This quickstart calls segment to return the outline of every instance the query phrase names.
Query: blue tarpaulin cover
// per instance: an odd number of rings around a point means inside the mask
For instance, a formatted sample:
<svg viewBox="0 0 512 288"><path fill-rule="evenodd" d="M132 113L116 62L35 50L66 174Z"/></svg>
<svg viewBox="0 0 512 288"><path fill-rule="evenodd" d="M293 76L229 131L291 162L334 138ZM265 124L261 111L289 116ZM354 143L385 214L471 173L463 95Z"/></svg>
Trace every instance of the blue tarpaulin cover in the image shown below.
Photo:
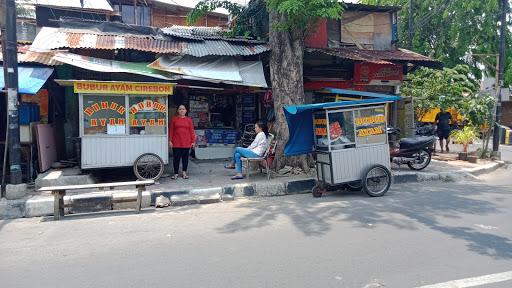
<svg viewBox="0 0 512 288"><path fill-rule="evenodd" d="M400 96L394 96L383 94L350 90L326 88L325 90L330 93L347 95L362 96L367 98L359 100L311 104L288 106L284 106L284 113L288 124L289 132L289 139L285 147L284 152L285 156L292 156L311 153L314 149L313 112L319 110L333 108L347 108L347 107L391 102L399 100Z"/></svg>
<svg viewBox="0 0 512 288"><path fill-rule="evenodd" d="M41 88L53 72L53 68L39 67L18 67L18 93L27 94L36 94ZM4 74L4 70L0 68L0 89L4 89L5 85Z"/></svg>

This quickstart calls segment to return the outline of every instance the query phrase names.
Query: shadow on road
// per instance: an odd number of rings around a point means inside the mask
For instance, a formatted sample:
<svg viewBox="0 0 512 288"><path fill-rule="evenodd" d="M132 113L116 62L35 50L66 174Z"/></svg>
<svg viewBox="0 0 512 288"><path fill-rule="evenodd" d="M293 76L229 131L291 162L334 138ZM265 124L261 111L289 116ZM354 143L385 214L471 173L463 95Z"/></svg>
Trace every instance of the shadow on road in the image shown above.
<svg viewBox="0 0 512 288"><path fill-rule="evenodd" d="M458 219L464 214L485 215L495 214L507 208L486 200L475 199L480 195L492 196L497 203L511 193L507 187L493 187L472 181L471 185L457 184L446 184L444 188L439 185L432 187L427 182L420 186L416 185L408 186L403 185L397 186L384 197L378 198L366 197L360 193L348 192L335 192L319 199L304 197L285 197L276 202L276 198L268 198L253 202L241 204L237 207L253 210L248 214L217 229L221 233L233 233L255 229L270 225L279 217L288 217L299 230L307 236L320 236L327 233L336 221L346 221L361 229L371 229L379 224L391 225L399 229L412 230L417 230L420 225L445 234L453 238L465 241L470 251L500 259L512 259L512 240L505 237L483 232L467 227L453 227L444 225L438 222L438 217Z"/></svg>

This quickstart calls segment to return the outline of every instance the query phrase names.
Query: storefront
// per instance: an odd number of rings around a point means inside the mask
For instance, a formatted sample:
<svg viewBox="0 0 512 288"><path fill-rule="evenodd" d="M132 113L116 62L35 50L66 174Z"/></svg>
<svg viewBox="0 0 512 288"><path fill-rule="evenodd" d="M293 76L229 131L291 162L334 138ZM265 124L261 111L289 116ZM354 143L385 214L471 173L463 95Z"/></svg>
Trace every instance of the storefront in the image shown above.
<svg viewBox="0 0 512 288"><path fill-rule="evenodd" d="M232 157L235 148L243 132L246 125L251 125L260 119L266 120L266 116L262 102L262 92L249 91L248 89L227 89L187 88L186 85L178 85L176 95L172 100L170 104L170 110L172 114L180 104L184 104L188 109L188 115L192 118L197 139L195 153L196 158L201 159L220 159Z"/></svg>
<svg viewBox="0 0 512 288"><path fill-rule="evenodd" d="M49 119L49 95L47 87L45 85L49 77L53 74L54 68L39 66L18 66L18 73L19 100L18 107L21 155L21 164L23 180L30 183L34 178L37 170L41 171L41 165L37 166L37 162L42 163L41 158L47 156L45 149L39 138L45 137L44 133L39 133L40 130L48 127ZM8 141L6 132L7 126L6 117L2 117L0 121L0 153L2 156L0 161L3 165L3 156L5 146ZM7 97L7 93L1 93L0 98L0 115L7 115L7 100L3 97ZM4 71L0 69L0 90L4 90Z"/></svg>
<svg viewBox="0 0 512 288"><path fill-rule="evenodd" d="M152 63L135 63L97 58L68 53L57 53L54 58L64 63L83 69L105 73L128 73L146 77L157 78L161 81L171 81L177 84L173 86L173 95L166 104L168 108L167 120L174 115L178 106L184 104L188 110L188 115L192 118L197 137L195 155L199 159L220 159L232 157L233 152L246 124L253 124L260 119L266 120L268 107L263 104L264 94L268 91L261 61L244 61L231 57L208 57L204 59L181 56L162 56ZM113 135L117 130L109 131L104 127L99 132L95 131L93 139L89 139L88 132L91 128L81 128L80 135L84 135L81 143L94 147L93 141L97 142L104 138L104 134ZM89 100L92 104L101 101L100 97L117 97L112 93L78 92L75 84L75 93L81 93L80 101ZM82 151L83 159L82 167L94 168L105 163L97 163L102 159L94 160L95 155L88 152ZM126 132L120 128L124 138L132 135L134 129L126 128ZM109 167L118 166L126 166L127 162L118 165L119 159L113 159ZM69 80L60 80L61 85L68 85ZM145 133L146 139L155 133L152 129L151 134ZM126 103L125 107L132 107L133 102ZM81 127L89 124L81 120ZM89 107L85 103L81 109ZM132 95L126 99L137 98ZM86 120L90 119L82 115L81 117ZM126 118L128 125L132 125Z"/></svg>
<svg viewBox="0 0 512 288"><path fill-rule="evenodd" d="M168 96L173 94L175 84L167 83L139 82L89 81L73 81L74 92L79 95L79 133L81 140L81 168L85 169L132 166L140 156L146 153L156 154L164 164L168 164Z"/></svg>

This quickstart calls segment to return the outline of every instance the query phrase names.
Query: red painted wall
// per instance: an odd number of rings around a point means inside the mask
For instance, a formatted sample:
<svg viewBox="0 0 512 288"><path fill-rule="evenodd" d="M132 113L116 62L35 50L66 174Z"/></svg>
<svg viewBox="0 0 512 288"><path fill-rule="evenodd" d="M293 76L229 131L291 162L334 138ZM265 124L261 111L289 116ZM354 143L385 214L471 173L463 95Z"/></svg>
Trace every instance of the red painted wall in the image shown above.
<svg viewBox="0 0 512 288"><path fill-rule="evenodd" d="M313 48L327 48L328 39L327 32L327 20L323 19L322 19L318 21L318 22L315 30L310 32L307 37L306 36L305 43L306 47Z"/></svg>

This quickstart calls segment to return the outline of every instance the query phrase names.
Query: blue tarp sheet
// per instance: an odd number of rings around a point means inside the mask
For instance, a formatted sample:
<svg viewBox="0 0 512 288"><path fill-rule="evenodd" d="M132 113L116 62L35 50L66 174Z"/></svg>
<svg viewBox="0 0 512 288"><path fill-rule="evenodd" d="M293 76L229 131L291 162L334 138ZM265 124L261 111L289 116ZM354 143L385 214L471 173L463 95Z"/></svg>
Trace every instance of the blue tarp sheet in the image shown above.
<svg viewBox="0 0 512 288"><path fill-rule="evenodd" d="M37 67L18 67L18 93L27 94L36 94L41 88L53 72L53 68ZM5 85L4 74L4 70L0 68L0 89L4 89Z"/></svg>
<svg viewBox="0 0 512 288"><path fill-rule="evenodd" d="M311 104L291 106L284 106L284 113L288 124L289 132L289 139L285 147L284 152L285 156L292 156L311 153L314 149L313 112L324 109L335 108L346 108L363 105L374 104L387 103L399 100L400 96L394 96L383 94L341 89L334 89L329 88L324 89L330 93L348 95L363 96L368 98L359 100Z"/></svg>

